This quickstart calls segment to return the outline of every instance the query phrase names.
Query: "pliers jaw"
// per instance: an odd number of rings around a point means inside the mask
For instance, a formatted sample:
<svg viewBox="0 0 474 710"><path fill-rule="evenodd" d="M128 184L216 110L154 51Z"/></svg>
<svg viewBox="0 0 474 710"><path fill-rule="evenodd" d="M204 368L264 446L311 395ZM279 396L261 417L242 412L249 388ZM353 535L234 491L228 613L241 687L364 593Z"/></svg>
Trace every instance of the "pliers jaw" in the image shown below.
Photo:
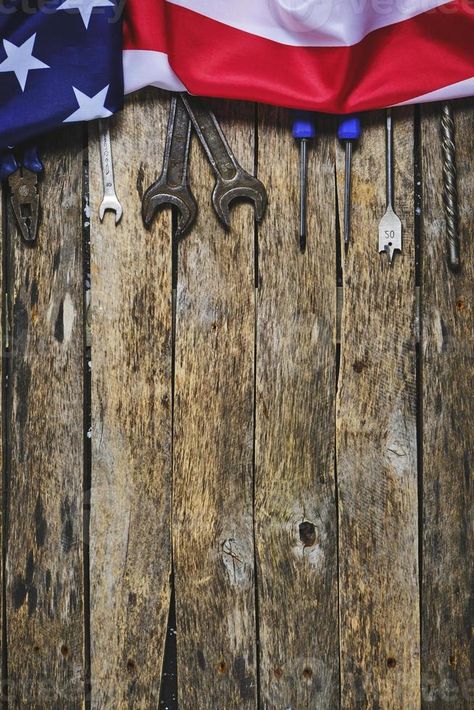
<svg viewBox="0 0 474 710"><path fill-rule="evenodd" d="M31 244L36 240L38 229L40 199L38 189L38 174L22 166L8 178L11 191L11 201L13 210L20 230L23 238L26 242Z"/></svg>
<svg viewBox="0 0 474 710"><path fill-rule="evenodd" d="M0 181L8 180L10 186L12 207L23 238L27 243L33 243L36 239L38 230L40 207L40 198L38 188L38 177L44 168L35 146L25 146L23 150L22 159L16 157L12 148L0 153Z"/></svg>

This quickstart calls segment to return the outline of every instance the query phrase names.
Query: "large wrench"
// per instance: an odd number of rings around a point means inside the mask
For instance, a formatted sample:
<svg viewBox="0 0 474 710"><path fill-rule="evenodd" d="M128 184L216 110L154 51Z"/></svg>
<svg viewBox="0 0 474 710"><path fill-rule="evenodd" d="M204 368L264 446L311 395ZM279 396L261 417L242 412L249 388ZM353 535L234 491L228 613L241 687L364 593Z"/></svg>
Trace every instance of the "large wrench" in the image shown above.
<svg viewBox="0 0 474 710"><path fill-rule="evenodd" d="M179 96L174 94L171 99L166 144L162 172L158 180L150 186L143 197L142 214L145 225L149 227L157 210L164 205L173 205L179 213L176 237L180 238L189 230L196 218L198 209L196 201L189 186L188 175L188 168L191 133L191 123L186 110Z"/></svg>
<svg viewBox="0 0 474 710"><path fill-rule="evenodd" d="M118 224L122 217L123 213L123 209L116 195L115 189L113 164L110 133L107 120L99 119L99 137L101 158L104 194L103 200L99 209L99 216L101 221L103 221L106 210L111 210L115 212L115 223Z"/></svg>
<svg viewBox="0 0 474 710"><path fill-rule="evenodd" d="M181 94L182 100L187 110L197 134L210 162L216 177L216 182L212 197L213 206L218 216L226 228L230 229L230 215L229 211L230 203L236 199L247 199L253 201L255 208L256 218L259 222L264 216L268 200L265 188L261 181L251 175L240 166L235 157L213 112L206 108L200 99L186 94Z"/></svg>

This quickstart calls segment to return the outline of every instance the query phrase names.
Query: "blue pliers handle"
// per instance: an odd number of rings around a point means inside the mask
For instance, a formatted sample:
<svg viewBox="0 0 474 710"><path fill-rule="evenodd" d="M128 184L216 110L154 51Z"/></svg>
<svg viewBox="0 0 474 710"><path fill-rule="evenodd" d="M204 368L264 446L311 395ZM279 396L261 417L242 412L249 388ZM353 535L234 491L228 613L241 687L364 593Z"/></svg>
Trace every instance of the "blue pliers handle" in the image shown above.
<svg viewBox="0 0 474 710"><path fill-rule="evenodd" d="M23 149L23 153L22 160L19 162L15 156L13 149L6 150L0 153L0 182L2 182L8 178L21 167L22 167L36 174L42 173L44 169L43 163L40 160L36 146L29 146Z"/></svg>

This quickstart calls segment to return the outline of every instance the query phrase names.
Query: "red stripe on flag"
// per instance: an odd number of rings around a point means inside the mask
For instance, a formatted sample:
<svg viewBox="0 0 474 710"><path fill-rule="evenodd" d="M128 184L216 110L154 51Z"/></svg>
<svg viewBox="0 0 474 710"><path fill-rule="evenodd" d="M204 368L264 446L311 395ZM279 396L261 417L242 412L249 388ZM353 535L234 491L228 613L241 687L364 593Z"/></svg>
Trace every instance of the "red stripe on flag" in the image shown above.
<svg viewBox="0 0 474 710"><path fill-rule="evenodd" d="M285 45L237 30L176 5L166 4L167 47L171 66L190 92L202 95L264 102L277 105L338 113L365 110L396 104L474 76L474 8L463 0L457 1L371 33L359 43L350 47L297 47Z"/></svg>
<svg viewBox="0 0 474 710"><path fill-rule="evenodd" d="M125 10L123 32L123 39L124 49L147 50L167 53L166 30L166 12L164 0L135 0L135 2L130 0L126 3Z"/></svg>

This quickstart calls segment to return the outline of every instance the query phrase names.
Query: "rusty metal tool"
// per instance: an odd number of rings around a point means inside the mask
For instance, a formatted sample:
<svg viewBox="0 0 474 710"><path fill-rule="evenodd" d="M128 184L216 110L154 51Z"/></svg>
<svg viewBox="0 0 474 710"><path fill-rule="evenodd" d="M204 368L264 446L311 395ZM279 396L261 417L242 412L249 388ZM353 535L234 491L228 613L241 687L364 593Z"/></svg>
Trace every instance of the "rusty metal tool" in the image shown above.
<svg viewBox="0 0 474 710"><path fill-rule="evenodd" d="M143 197L142 208L142 215L145 225L149 228L157 210L164 206L170 205L178 211L179 215L176 236L180 238L190 229L196 219L198 207L189 185L188 171L190 143L192 126L186 109L180 97L174 93L171 99L170 111L162 172L158 180L150 186Z"/></svg>
<svg viewBox="0 0 474 710"><path fill-rule="evenodd" d="M39 157L35 146L31 146L24 149L22 159L17 159L12 149L3 152L0 158L0 181L8 180L11 192L10 197L13 211L24 241L31 244L36 240L39 222L40 200L38 188L38 175L43 172L44 167Z"/></svg>
<svg viewBox="0 0 474 710"><path fill-rule="evenodd" d="M456 160L455 129L452 105L448 102L441 105L441 132L443 159L443 197L446 220L446 231L448 254L448 265L452 271L458 272L460 265L459 217Z"/></svg>
<svg viewBox="0 0 474 710"><path fill-rule="evenodd" d="M387 253L390 265L392 264L395 251L402 251L402 227L401 222L394 209L393 150L392 114L389 108L386 113L386 171L387 193L387 209L379 225L379 253Z"/></svg>
<svg viewBox="0 0 474 710"><path fill-rule="evenodd" d="M110 210L115 213L115 220L116 226L120 221L123 214L123 209L116 195L115 187L113 163L110 132L107 120L99 119L99 136L102 171L104 196L99 209L99 217L102 222L106 211Z"/></svg>
<svg viewBox="0 0 474 710"><path fill-rule="evenodd" d="M209 110L201 100L188 94L181 94L182 100L188 112L190 119L209 160L216 179L212 197L214 210L226 229L230 229L230 204L237 199L244 199L253 201L257 222L263 218L268 200L265 188L261 181L251 175L240 166L235 157L213 112Z"/></svg>

